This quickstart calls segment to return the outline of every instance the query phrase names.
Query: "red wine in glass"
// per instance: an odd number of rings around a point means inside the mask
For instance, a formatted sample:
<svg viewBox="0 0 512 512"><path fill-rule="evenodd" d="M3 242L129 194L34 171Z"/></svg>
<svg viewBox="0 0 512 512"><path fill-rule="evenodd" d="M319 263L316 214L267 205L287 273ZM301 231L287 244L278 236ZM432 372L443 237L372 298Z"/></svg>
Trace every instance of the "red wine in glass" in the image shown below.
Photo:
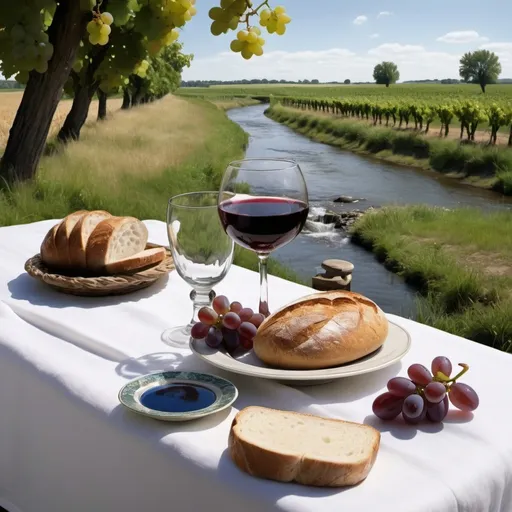
<svg viewBox="0 0 512 512"><path fill-rule="evenodd" d="M270 313L268 303L267 263L271 252L290 242L302 231L308 216L309 206L307 187L300 166L293 159L247 158L229 164L224 174L218 197L218 213L225 231L237 244L256 253L259 260L260 288L259 312L267 317Z"/></svg>
<svg viewBox="0 0 512 512"><path fill-rule="evenodd" d="M224 201L219 206L219 214L223 225L228 235L240 245L261 254L269 253L291 241L301 232L308 217L309 208L307 204L299 200L280 197L253 196L251 197Z"/></svg>

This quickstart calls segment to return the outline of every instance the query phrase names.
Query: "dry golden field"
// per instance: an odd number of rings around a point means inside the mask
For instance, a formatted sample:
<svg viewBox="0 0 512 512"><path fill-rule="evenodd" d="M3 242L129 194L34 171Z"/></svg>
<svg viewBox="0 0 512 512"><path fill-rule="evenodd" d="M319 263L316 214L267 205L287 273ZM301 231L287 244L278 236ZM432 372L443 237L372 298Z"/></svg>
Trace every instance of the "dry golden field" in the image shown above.
<svg viewBox="0 0 512 512"><path fill-rule="evenodd" d="M180 165L184 160L201 149L212 127L208 119L208 113L204 106L170 95L156 102L127 110L120 110L106 122L91 122L83 129L79 142L68 144L65 150L41 162L42 177L61 182L71 179L83 182L103 182L108 179L109 187L115 187L118 180L123 180L126 175L139 175L145 177L159 175L166 169ZM97 119L93 104L89 115L92 120Z"/></svg>
<svg viewBox="0 0 512 512"><path fill-rule="evenodd" d="M0 149L6 146L10 128L14 119L18 107L21 101L23 92L17 91L15 92L4 92L0 93ZM53 119L50 132L50 138L56 134L62 125L71 107L71 101L64 99L59 105ZM109 99L107 106L109 114L119 109L123 100L117 98ZM98 102L96 100L92 102L89 113L88 122L96 120Z"/></svg>

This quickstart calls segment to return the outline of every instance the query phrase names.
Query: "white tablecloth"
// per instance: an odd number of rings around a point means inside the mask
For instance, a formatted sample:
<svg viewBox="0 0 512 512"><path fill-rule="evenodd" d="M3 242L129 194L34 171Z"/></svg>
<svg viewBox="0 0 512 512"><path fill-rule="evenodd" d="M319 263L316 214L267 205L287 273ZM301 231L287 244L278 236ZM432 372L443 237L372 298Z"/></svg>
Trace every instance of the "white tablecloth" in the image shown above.
<svg viewBox="0 0 512 512"><path fill-rule="evenodd" d="M12 512L137 512L153 510L196 511L374 511L385 512L512 511L512 400L508 384L512 366L512 356L396 316L388 317L410 331L413 347L401 363L375 373L316 387L296 388L221 372L197 359L188 349L175 350L159 341L163 329L187 323L191 314L190 289L174 271L167 280L146 290L120 298L75 298L52 291L23 272L24 261L39 250L40 241L55 221L0 228L0 505ZM364 483L348 489L318 489L255 479L236 469L226 452L229 427L236 412L247 405L260 405L373 424L382 432L381 447L373 469ZM416 361L426 365L437 355L447 355L455 363L465 362L472 366L464 381L476 388L482 402L471 420L452 411L442 425L407 426L401 422L381 422L372 415L371 404L392 375L404 375L408 365ZM124 409L117 400L118 389L128 380L142 374L165 369L197 370L218 374L233 381L241 393L231 410L194 422L174 425L140 417ZM226 279L215 290L254 308L257 304L258 275L233 265ZM270 282L271 309L312 291L308 288L271 277ZM147 220L151 241L167 244L164 223Z"/></svg>

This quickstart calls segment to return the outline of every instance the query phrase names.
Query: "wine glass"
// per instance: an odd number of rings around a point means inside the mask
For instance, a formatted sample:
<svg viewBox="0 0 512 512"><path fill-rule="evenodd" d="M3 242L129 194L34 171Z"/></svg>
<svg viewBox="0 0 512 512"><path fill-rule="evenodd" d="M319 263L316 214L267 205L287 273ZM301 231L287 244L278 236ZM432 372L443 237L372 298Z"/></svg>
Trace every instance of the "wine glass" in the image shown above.
<svg viewBox="0 0 512 512"><path fill-rule="evenodd" d="M209 191L188 193L175 196L169 200L167 211L167 229L170 247L178 275L193 288L190 294L190 298L193 302L193 312L191 320L187 325L167 330L162 334L162 340L168 344L182 348L188 347L192 327L198 320L198 311L205 306L210 306L215 296L213 288L224 279L233 261L234 247L233 241L225 232L217 214L218 198L218 192Z"/></svg>
<svg viewBox="0 0 512 512"><path fill-rule="evenodd" d="M230 163L225 172L219 193L218 208L220 218L226 232L237 244L257 253L259 260L260 282L260 294L259 313L269 317L267 273L267 261L271 252L291 242L303 229L309 213L308 193L305 181L299 165L293 160L282 159L250 158Z"/></svg>

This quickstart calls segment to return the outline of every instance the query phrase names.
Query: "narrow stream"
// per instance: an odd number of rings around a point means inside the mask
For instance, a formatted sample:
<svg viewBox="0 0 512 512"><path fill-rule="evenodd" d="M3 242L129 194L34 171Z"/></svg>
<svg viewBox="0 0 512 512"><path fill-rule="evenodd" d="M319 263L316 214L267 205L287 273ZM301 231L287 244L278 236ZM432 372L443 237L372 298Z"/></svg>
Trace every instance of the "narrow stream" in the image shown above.
<svg viewBox="0 0 512 512"><path fill-rule="evenodd" d="M264 116L265 104L249 107L234 109L228 112L229 117L243 128L250 136L246 157L294 158L299 164L304 174L308 188L311 208L310 218L304 231L290 244L274 252L272 256L294 270L309 281L313 275L322 272L321 261L332 258L351 261L355 266L351 290L362 293L378 303L385 311L407 317L414 317L414 304L415 292L397 276L385 269L371 253L349 242L343 231L335 230L333 225L328 225L312 220L328 210L337 212L383 205L421 203L447 207L471 206L488 210L497 209L512 209L512 199L481 189L465 186L438 173L421 171L380 162L313 141ZM332 203L332 199L341 195L365 199L353 204Z"/></svg>

